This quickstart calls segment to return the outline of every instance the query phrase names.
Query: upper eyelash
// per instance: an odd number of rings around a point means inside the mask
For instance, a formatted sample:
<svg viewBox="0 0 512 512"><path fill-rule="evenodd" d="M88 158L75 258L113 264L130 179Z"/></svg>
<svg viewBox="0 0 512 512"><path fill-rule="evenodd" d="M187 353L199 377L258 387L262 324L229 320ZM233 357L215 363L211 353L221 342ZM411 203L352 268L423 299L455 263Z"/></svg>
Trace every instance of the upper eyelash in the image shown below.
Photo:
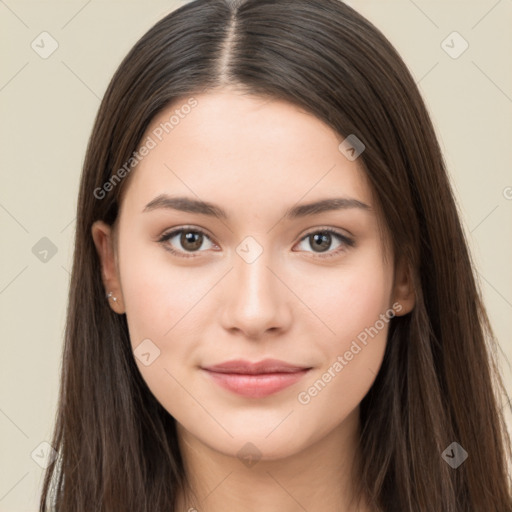
<svg viewBox="0 0 512 512"><path fill-rule="evenodd" d="M316 233L329 233L339 238L341 242L351 247L355 245L354 240L331 228L317 228L305 234L300 240L300 242L309 236ZM183 227L164 234L158 239L158 242L162 243L168 240L177 234L186 231L188 231L201 234L211 239L211 238L206 232L199 228L186 227ZM189 254L185 252L177 251L169 246L164 247L172 253L187 258L192 257L198 257L194 254ZM324 254L316 253L316 256L322 258L326 258L337 255L344 248L338 248L337 250Z"/></svg>

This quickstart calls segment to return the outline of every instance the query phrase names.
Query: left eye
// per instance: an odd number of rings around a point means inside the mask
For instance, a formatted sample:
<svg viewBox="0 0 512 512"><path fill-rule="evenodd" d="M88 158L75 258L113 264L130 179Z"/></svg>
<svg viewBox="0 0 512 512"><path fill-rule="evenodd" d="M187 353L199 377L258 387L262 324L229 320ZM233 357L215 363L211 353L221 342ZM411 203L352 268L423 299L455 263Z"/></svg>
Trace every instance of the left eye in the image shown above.
<svg viewBox="0 0 512 512"><path fill-rule="evenodd" d="M319 257L328 257L336 255L348 247L352 247L354 245L354 241L346 236L338 232L331 229L326 228L312 232L311 232L302 238L301 243L305 242L309 242L310 247L315 247L321 250L319 252L315 251ZM328 251L328 249L331 245L333 237L339 239L339 245L335 250ZM327 253L325 255L321 253Z"/></svg>

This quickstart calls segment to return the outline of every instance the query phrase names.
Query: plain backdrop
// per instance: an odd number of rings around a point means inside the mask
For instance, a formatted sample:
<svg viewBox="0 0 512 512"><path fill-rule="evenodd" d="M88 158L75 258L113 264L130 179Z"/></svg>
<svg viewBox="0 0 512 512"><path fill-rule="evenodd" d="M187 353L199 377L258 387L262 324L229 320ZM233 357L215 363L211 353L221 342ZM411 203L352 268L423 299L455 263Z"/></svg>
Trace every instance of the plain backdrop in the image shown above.
<svg viewBox="0 0 512 512"><path fill-rule="evenodd" d="M45 454L55 418L69 276L71 266L79 176L93 121L105 90L117 66L132 46L153 24L184 2L128 0L88 0L44 1L0 0L0 32L2 40L2 59L0 79L1 158L0 163L0 219L2 240L0 274L1 349L0 370L0 512L37 511ZM500 360L509 394L512 387L512 373L506 358L512 362L512 143L512 0L372 1L354 0L349 3L381 29L399 51L418 83L441 142L491 320L501 347Z"/></svg>

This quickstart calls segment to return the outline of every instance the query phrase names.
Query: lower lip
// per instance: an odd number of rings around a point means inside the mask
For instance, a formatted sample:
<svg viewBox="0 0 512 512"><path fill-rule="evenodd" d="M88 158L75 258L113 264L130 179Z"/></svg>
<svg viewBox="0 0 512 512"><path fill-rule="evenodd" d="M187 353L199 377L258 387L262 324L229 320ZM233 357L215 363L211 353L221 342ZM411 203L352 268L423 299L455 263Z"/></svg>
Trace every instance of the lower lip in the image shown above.
<svg viewBox="0 0 512 512"><path fill-rule="evenodd" d="M262 398L278 392L292 385L300 380L310 369L306 369L302 371L290 373L277 373L253 375L243 374L234 374L222 373L205 370L216 383L222 387L237 394L247 397L254 398Z"/></svg>

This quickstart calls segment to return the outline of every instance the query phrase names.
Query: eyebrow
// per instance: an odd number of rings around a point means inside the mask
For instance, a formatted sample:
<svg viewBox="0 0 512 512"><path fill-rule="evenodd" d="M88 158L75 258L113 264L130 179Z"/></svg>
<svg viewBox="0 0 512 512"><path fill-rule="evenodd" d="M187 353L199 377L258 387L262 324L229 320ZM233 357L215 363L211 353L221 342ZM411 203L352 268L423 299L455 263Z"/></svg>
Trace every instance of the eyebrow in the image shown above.
<svg viewBox="0 0 512 512"><path fill-rule="evenodd" d="M159 209L171 209L186 212L211 216L220 219L228 219L228 214L220 207L212 203L187 197L172 197L165 194L160 194L148 203L142 213ZM371 206L356 199L343 197L341 198L329 198L305 204L296 205L287 209L284 214L285 219L291 220L330 211L341 210L355 208L366 210L371 210Z"/></svg>

